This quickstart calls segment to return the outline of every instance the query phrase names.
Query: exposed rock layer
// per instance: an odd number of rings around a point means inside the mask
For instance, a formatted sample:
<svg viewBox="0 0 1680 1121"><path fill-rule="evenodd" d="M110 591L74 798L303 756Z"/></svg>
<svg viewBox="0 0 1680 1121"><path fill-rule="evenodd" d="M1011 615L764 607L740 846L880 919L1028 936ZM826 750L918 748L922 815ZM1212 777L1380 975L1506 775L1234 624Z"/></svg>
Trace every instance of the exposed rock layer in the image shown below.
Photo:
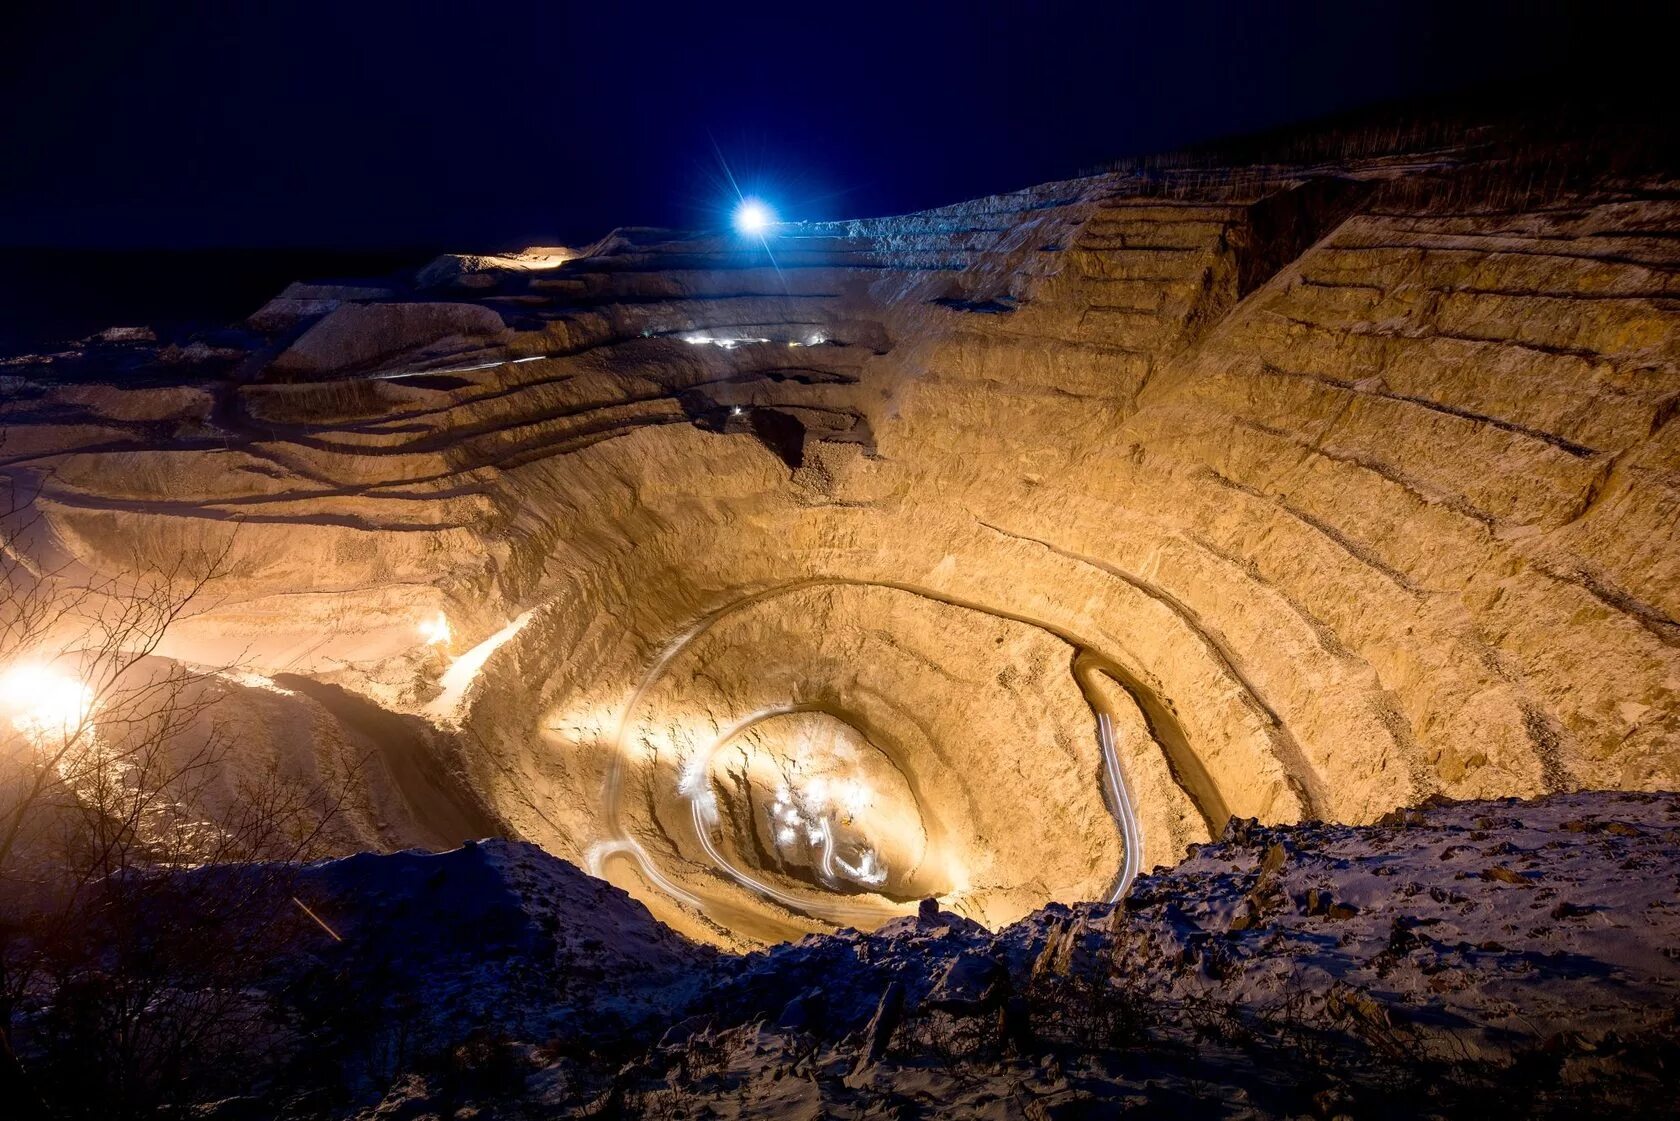
<svg viewBox="0 0 1680 1121"><path fill-rule="evenodd" d="M425 274L434 288L296 286L260 312L213 378L180 355L154 355L142 389L16 366L4 407L4 471L47 517L26 545L35 561L108 574L191 547L232 548L227 602L179 631L168 653L334 680L407 712L433 704L441 665L413 655L415 623L443 610L459 653L529 612L465 693L455 771L513 832L610 875L683 931L725 942L884 920L930 889L951 909L996 926L1050 900L1102 898L1122 855L1094 718L1114 720L1118 762L1139 812L1144 867L1173 861L1236 816L1364 822L1438 792L1457 797L1680 786L1680 550L1676 550L1678 196L1667 182L1614 180L1531 202L1462 198L1451 153L1334 167L1242 169L1171 184L1116 173L889 220L781 228L768 243L627 229L565 262L459 258ZM819 716L855 754L853 771L802 758ZM817 774L865 782L849 810L807 788Z"/></svg>

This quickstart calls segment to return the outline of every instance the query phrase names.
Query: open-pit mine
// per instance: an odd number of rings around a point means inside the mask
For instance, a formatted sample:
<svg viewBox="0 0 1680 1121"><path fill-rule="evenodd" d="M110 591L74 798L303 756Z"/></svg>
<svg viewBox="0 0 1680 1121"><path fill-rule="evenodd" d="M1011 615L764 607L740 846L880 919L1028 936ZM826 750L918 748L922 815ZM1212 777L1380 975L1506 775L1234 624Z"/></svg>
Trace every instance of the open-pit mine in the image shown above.
<svg viewBox="0 0 1680 1121"><path fill-rule="evenodd" d="M913 915L924 898L994 930L1052 902L1117 900L1139 872L1178 862L1233 818L1365 824L1427 800L1680 788L1680 335L1680 198L1669 181L1614 176L1499 201L1499 160L1468 146L1330 162L1113 172L902 217L703 234L622 228L592 246L444 258L399 281L296 283L233 328L182 346L123 330L0 368L0 472L21 520L7 539L9 572L50 597L75 588L112 596L139 572L182 573L182 556L213 558L217 571L149 657L204 668L241 762L305 781L354 775L334 832L338 849L444 847L484 834L523 838L618 885L689 937L738 948ZM17 723L46 695L29 679L11 692Z"/></svg>

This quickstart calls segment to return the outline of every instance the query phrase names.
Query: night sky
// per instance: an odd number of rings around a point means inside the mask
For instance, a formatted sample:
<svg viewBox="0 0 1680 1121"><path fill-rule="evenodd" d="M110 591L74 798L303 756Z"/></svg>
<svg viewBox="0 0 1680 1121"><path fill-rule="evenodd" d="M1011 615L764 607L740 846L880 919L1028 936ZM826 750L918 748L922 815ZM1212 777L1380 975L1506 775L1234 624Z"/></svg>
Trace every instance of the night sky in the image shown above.
<svg viewBox="0 0 1680 1121"><path fill-rule="evenodd" d="M52 0L13 20L0 87L0 245L197 248L222 246L486 248L589 241L616 225L702 225L715 222L730 193L718 158L792 219L894 213L1076 174L1104 161L1348 110L1368 103L1557 71L1609 75L1658 35L1603 3L1302 3L922 4L669 4L249 2L90 4Z"/></svg>

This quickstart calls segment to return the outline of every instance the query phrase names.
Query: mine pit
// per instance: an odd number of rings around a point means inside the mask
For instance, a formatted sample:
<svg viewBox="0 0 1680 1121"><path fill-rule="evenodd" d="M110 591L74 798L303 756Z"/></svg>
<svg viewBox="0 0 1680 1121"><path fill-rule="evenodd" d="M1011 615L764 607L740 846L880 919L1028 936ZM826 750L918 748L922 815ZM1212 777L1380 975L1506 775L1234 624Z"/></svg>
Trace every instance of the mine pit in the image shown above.
<svg viewBox="0 0 1680 1121"><path fill-rule="evenodd" d="M714 235L610 237L589 251L447 260L404 288L302 288L254 314L250 376L138 388L34 381L6 402L6 478L36 519L12 547L30 570L95 587L134 567L165 569L185 553L220 559L216 601L181 618L155 652L188 665L229 663L232 680L311 681L430 731L402 737L446 792L376 778L362 826L368 841L432 843L482 820L608 877L683 934L733 948L893 920L926 899L995 929L1053 901L1117 899L1132 879L1219 835L1227 819L1369 821L1432 796L1530 795L1585 786L1653 788L1675 782L1672 589L1634 541L1667 535L1655 470L1666 448L1668 401L1651 371L1673 371L1662 247L1639 232L1671 217L1669 201L1624 202L1610 186L1544 216L1406 213L1373 168L1299 170L1208 174L1168 202L1119 173L881 222L793 227L775 270L756 248ZM303 691L318 756L366 741L343 703ZM1589 239L1566 261L1504 251L1544 226Z"/></svg>
<svg viewBox="0 0 1680 1121"><path fill-rule="evenodd" d="M933 4L363 3L30 5L9 24L0 184L0 1121L1302 1121L1676 1117L1680 1080L1680 150L1674 39L1651 14L1605 3Z"/></svg>
<svg viewBox="0 0 1680 1121"><path fill-rule="evenodd" d="M180 957L153 1003L211 994L271 1033L276 1082L315 1079L325 1038L346 1055L344 1101L402 1073L377 1116L415 1116L432 1081L577 1108L563 1116L701 1116L751 1082L759 1116L909 1117L960 1098L975 1117L1074 1118L1143 1069L1148 1098L1219 1075L1294 1098L1285 1116L1350 1116L1336 1089L1277 1074L1335 1058L1393 1101L1449 1066L1476 1088L1547 1068L1559 1082L1674 1069L1673 863L1680 782L1680 197L1673 177L1611 161L1536 180L1533 145L1471 139L1417 153L1371 137L1321 158L1163 160L891 218L803 222L748 208L738 229L620 228L588 245L447 256L384 278L291 284L239 322L183 345L128 328L0 365L0 900L45 940L56 900L84 908L83 979L116 969L100 937ZM0 993L0 1028L44 1053L76 989L34 948L37 972ZM191 972L245 953L226 976Z"/></svg>

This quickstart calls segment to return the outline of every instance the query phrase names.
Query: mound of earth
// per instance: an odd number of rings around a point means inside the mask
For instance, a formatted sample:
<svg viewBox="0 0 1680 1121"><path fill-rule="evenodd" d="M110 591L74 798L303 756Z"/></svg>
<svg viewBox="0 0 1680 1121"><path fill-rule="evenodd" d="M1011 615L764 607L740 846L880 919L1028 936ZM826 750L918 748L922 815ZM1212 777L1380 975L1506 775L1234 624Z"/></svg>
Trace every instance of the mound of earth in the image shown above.
<svg viewBox="0 0 1680 1121"><path fill-rule="evenodd" d="M1680 1081L1680 795L1574 794L1529 801L1435 802L1366 827L1238 821L1176 868L1143 878L1123 905L1051 905L996 933L931 903L868 934L848 930L741 956L718 953L677 936L625 895L532 846L490 841L442 854L365 855L285 871L245 865L178 873L176 882L273 900L215 933L227 945L265 945L218 979L246 1002L239 1042L167 1105L203 1118L924 1117L1033 1119L1124 1116L1313 1117L1666 1115ZM25 1056L41 1043L46 1021L26 1019L17 1040Z"/></svg>

